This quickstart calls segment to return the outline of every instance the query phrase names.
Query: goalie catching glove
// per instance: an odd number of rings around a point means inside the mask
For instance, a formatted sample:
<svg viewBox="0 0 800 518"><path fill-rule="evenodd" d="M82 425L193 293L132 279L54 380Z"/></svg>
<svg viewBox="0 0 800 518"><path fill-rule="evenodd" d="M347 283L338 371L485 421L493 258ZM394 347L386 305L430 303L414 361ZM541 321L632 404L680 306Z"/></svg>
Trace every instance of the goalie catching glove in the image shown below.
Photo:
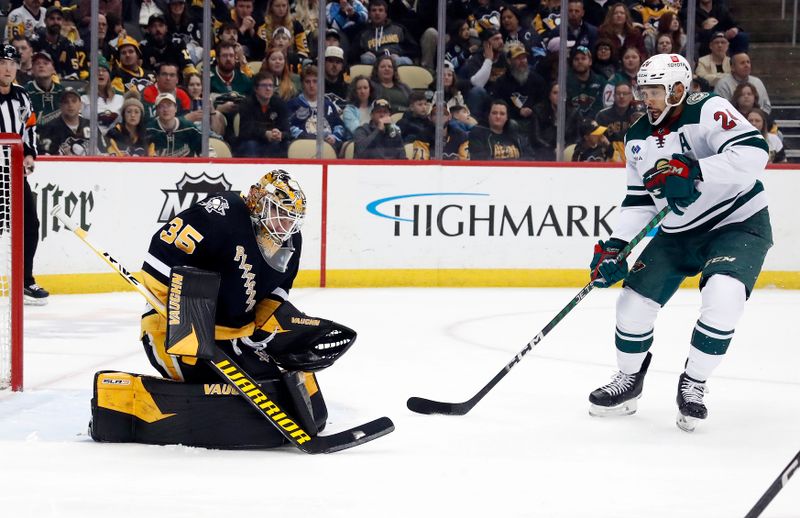
<svg viewBox="0 0 800 518"><path fill-rule="evenodd" d="M612 238L604 242L601 240L595 245L593 257L590 266L592 283L595 287L604 288L609 287L624 279L627 275L628 271L627 259L618 262L617 257L620 252L628 243L617 238Z"/></svg>
<svg viewBox="0 0 800 518"><path fill-rule="evenodd" d="M352 346L357 336L355 331L340 324L321 318L308 316L298 310L289 301L284 301L277 308L262 327L251 336L239 339L238 343L252 348L261 356L266 355L285 370L312 372L321 370L330 366Z"/></svg>

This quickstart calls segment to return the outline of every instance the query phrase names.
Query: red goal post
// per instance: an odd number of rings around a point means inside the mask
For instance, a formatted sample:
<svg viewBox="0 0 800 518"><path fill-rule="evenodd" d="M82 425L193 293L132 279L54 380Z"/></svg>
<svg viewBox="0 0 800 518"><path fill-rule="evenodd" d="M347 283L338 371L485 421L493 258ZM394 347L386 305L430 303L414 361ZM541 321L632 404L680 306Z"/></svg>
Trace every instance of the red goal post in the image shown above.
<svg viewBox="0 0 800 518"><path fill-rule="evenodd" d="M24 155L21 137L16 134L0 133L0 389L10 388L15 391L21 391L23 386L23 310L24 264L23 243L24 239L23 210L24 171L23 166Z"/></svg>

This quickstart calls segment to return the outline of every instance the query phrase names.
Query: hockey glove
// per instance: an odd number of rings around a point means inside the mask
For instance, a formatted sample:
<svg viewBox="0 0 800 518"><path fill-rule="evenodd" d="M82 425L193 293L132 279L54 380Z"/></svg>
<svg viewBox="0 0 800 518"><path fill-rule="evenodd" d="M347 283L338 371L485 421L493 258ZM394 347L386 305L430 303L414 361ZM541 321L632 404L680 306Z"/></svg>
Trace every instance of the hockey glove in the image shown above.
<svg viewBox="0 0 800 518"><path fill-rule="evenodd" d="M622 280L627 276L628 270L627 259L617 262L617 257L620 252L628 243L617 238L612 238L604 242L601 240L595 245L593 257L590 266L592 283L595 287L606 288L611 286Z"/></svg>
<svg viewBox="0 0 800 518"><path fill-rule="evenodd" d="M666 198L668 205L678 216L683 215L683 210L697 200L701 194L696 187L696 181L702 181L702 176L698 161L682 154L673 154L671 160L667 161L662 160L653 168L646 173L643 179L647 190L657 198Z"/></svg>

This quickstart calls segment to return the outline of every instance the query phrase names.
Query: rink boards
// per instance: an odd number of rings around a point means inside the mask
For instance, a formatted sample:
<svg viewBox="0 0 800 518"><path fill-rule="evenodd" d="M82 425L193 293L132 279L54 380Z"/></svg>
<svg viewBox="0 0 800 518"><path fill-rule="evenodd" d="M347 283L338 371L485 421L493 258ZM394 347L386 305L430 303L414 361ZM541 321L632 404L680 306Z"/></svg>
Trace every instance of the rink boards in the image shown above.
<svg viewBox="0 0 800 518"><path fill-rule="evenodd" d="M308 198L308 216L303 230L304 248L297 286L583 286L593 243L609 236L626 186L623 168L541 164L528 165L408 163L372 164L361 162L263 162L232 160L115 161L47 158L38 162L35 174L29 177L42 226L35 266L36 279L56 293L83 293L126 289L96 256L49 214L55 205L62 205L71 218L88 232L92 240L134 271L139 270L150 239L155 230L188 205L220 190L244 191L265 172L277 166L288 170L298 179ZM792 215L793 193L800 192L800 169L768 169L765 180L775 238L758 285L800 289L799 231Z"/></svg>

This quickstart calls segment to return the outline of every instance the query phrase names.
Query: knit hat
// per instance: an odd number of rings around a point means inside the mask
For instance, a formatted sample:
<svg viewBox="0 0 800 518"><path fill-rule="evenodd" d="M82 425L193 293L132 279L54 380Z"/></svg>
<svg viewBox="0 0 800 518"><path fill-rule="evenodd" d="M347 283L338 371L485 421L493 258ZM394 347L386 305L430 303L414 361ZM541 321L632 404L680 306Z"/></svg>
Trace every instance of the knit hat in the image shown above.
<svg viewBox="0 0 800 518"><path fill-rule="evenodd" d="M104 56L100 55L98 58L98 68L102 67L106 69L110 74L111 69L110 65L107 60Z"/></svg>
<svg viewBox="0 0 800 518"><path fill-rule="evenodd" d="M128 106L134 106L138 107L141 113L144 114L144 106L140 100L140 96L138 90L134 89L129 90L125 93L121 113L125 114L124 113Z"/></svg>

